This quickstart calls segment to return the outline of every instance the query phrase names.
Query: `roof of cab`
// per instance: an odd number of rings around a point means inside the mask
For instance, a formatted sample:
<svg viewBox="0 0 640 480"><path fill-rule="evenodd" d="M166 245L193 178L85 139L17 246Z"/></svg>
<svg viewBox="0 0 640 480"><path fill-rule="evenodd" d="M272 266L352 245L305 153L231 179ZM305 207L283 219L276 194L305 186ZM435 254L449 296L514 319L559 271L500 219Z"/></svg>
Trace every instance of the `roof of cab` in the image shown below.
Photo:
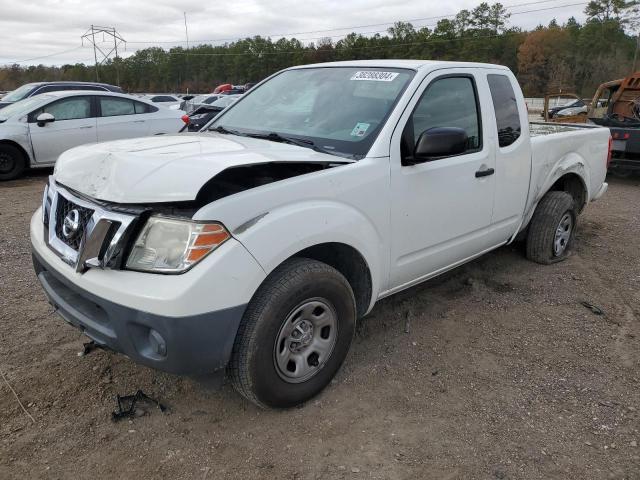
<svg viewBox="0 0 640 480"><path fill-rule="evenodd" d="M458 67L461 68L488 68L509 70L506 66L483 63L465 62L430 60L423 60L417 59L413 60L405 59L380 59L376 60L357 60L321 63L297 66L292 67L289 69L296 69L318 67L366 67L371 68L375 67L380 68L403 68L415 70L425 69L452 68Z"/></svg>

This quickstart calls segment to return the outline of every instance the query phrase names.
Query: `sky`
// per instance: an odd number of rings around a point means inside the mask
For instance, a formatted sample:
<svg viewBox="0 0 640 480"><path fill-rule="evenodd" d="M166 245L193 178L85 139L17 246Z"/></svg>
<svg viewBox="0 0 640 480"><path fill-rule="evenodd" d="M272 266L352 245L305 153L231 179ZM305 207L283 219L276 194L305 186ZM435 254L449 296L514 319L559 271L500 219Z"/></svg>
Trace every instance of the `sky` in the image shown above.
<svg viewBox="0 0 640 480"><path fill-rule="evenodd" d="M58 65L69 63L93 63L93 50L87 42L82 46L81 37L92 25L114 27L128 43L119 47L119 54L125 57L133 54L137 49L155 46L186 46L184 15L186 11L189 40L191 44L208 43L216 44L256 35L271 36L274 40L283 36L313 41L321 37L331 37L336 41L349 32L384 32L393 22L412 20L415 27L428 26L432 28L439 17L455 15L461 9L473 9L481 0L420 1L416 0L305 0L234 0L226 2L199 0L0 0L0 64L19 63L23 65L41 64ZM554 17L561 24L573 15L580 21L584 20L583 10L587 2L578 0L503 0L502 4L512 12L509 25L530 29L540 24L546 25ZM107 39L98 35L97 42L104 48L108 48Z"/></svg>

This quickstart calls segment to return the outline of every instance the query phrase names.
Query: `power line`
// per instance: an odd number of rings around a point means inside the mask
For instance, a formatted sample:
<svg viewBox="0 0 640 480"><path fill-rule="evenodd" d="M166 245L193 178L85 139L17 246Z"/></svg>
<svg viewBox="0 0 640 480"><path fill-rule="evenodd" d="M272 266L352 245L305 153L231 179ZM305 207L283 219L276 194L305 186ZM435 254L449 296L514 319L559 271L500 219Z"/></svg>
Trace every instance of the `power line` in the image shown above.
<svg viewBox="0 0 640 480"><path fill-rule="evenodd" d="M499 34L484 35L469 37L441 38L432 39L420 42L395 43L391 45L373 45L358 47L334 48L332 52L375 49L378 50L392 49L397 47L410 46L425 45L434 43L449 42L462 40L466 42L489 38L496 38L517 35L524 35L525 33L517 31L512 31ZM256 52L230 53L196 53L190 52L189 56L256 56ZM260 55L272 55L295 54L304 53L303 49L298 51L290 51L260 52ZM170 55L185 55L185 52L166 52Z"/></svg>
<svg viewBox="0 0 640 480"><path fill-rule="evenodd" d="M397 46L414 45L429 43L433 41L451 41L451 39L433 39L428 41L403 44L396 44L389 46L350 47L349 50L353 50L373 48L393 48ZM256 54L251 52L235 53L195 53L191 50L188 55L193 56L252 56ZM539 11L548 10L552 8L559 8L586 4L589 2L578 2L576 3L555 7L553 7L517 12L518 14L531 13ZM484 38L498 37L503 35L518 34L522 32L505 32L505 33L487 36L466 37L465 40ZM262 51L261 55L275 55L282 54L299 53L299 51L290 51L268 52ZM187 52L166 52L171 55L185 55ZM381 33L379 32L364 32L364 34L369 33ZM461 38L459 36L453 40ZM321 38L328 38L326 37L318 37Z"/></svg>
<svg viewBox="0 0 640 480"><path fill-rule="evenodd" d="M386 25L392 25L398 22L406 22L404 23L419 22L429 20L437 20L455 17L458 13L438 16L425 17L373 24L353 26L348 26L322 30L318 30L299 32L293 32L277 34L260 34L246 35L242 37L233 37L213 39L191 40L191 43L214 43L232 41L244 38L257 36L272 37L286 37L298 35L304 35L354 29L376 27ZM514 4L504 6L505 9L517 8L519 7L561 1L562 0L539 0L537 1ZM177 40L173 41L128 41L129 44L177 44L184 43L184 40ZM582 3L551 7L544 9L510 13L513 15L538 11L548 10L589 3L587 2L580 2ZM330 36L306 38L302 40L309 40L323 38L332 38ZM386 30L380 30L369 33L379 33L386 32ZM335 37L344 36L345 34L335 35ZM369 32L359 32L363 34Z"/></svg>
<svg viewBox="0 0 640 480"><path fill-rule="evenodd" d="M9 63L14 64L23 63L35 60L43 59L44 58L48 58L72 52L84 48L81 46L79 46L72 49L57 52L46 55L21 60L17 60Z"/></svg>
<svg viewBox="0 0 640 480"><path fill-rule="evenodd" d="M283 34L275 34L265 35L268 37L283 37L336 31L354 29L364 28L395 24L396 22L381 23L338 28L323 30L318 30L303 32L295 32ZM568 4L546 7L515 12L511 12L510 16L560 9L580 5L585 5L589 2L583 1ZM351 33L355 33L359 35L366 35L380 33L386 33L388 29L363 32L351 32L332 36L324 35L326 36L302 38L297 40L306 41L328 38L333 39L347 36ZM83 46L79 46L72 49L57 52L46 55L21 60L17 60L10 63L23 63L41 59L48 58L73 52L83 48ZM194 53L190 50L189 55L198 56L238 56L255 55L252 53ZM426 17L404 20L399 21L409 23L430 20L439 20L454 17L458 14L449 14L449 15ZM540 0L504 6L505 9L509 9L532 5L535 5L559 1L562 0ZM185 41L180 40L176 41L155 41L151 42L133 41L126 41L126 43L133 44L169 44L184 43ZM200 40L196 41L201 44L208 43L239 40L259 35L248 36L223 39ZM299 52L260 52L264 55L295 53ZM437 26L437 24L427 24L417 26L422 28L426 27ZM186 54L183 52L167 52L173 55L181 55ZM194 40L186 41L193 44ZM484 37L472 37L475 38L486 38ZM125 41L120 36L120 40Z"/></svg>

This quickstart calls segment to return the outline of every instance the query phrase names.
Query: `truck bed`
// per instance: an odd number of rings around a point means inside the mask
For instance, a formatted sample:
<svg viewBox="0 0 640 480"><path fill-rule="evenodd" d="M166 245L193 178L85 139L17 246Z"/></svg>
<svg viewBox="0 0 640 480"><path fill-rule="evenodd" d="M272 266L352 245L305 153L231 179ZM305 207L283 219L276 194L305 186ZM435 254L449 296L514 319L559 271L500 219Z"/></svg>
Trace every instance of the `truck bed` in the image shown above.
<svg viewBox="0 0 640 480"><path fill-rule="evenodd" d="M530 122L530 136L533 137L541 136L583 129L598 128L596 125L576 124L569 124L545 122Z"/></svg>
<svg viewBox="0 0 640 480"><path fill-rule="evenodd" d="M530 129L532 163L531 174L531 184L532 188L529 193L525 216L528 221L536 205L544 193L548 191L559 175L569 172L579 173L586 183L587 193L586 201L592 200L598 192L606 175L608 144L610 135L609 130L595 125L567 124L536 122L530 122Z"/></svg>

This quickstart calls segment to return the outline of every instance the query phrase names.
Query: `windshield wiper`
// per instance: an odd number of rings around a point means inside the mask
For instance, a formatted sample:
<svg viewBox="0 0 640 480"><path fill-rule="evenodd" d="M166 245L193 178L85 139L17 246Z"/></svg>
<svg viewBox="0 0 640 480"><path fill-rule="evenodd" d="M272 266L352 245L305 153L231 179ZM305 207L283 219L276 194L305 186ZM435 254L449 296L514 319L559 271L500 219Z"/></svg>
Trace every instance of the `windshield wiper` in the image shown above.
<svg viewBox="0 0 640 480"><path fill-rule="evenodd" d="M239 132L235 130L230 130L222 126L216 126L218 127L208 129L209 131L213 131L224 134L228 134L240 136L247 136L246 134Z"/></svg>
<svg viewBox="0 0 640 480"><path fill-rule="evenodd" d="M310 148L315 151L327 154L336 155L336 152L333 152L316 145L314 142L308 139L301 139L282 135L276 132L271 132L267 134L247 134L248 137L255 138L263 139L273 141L291 144L306 148Z"/></svg>

